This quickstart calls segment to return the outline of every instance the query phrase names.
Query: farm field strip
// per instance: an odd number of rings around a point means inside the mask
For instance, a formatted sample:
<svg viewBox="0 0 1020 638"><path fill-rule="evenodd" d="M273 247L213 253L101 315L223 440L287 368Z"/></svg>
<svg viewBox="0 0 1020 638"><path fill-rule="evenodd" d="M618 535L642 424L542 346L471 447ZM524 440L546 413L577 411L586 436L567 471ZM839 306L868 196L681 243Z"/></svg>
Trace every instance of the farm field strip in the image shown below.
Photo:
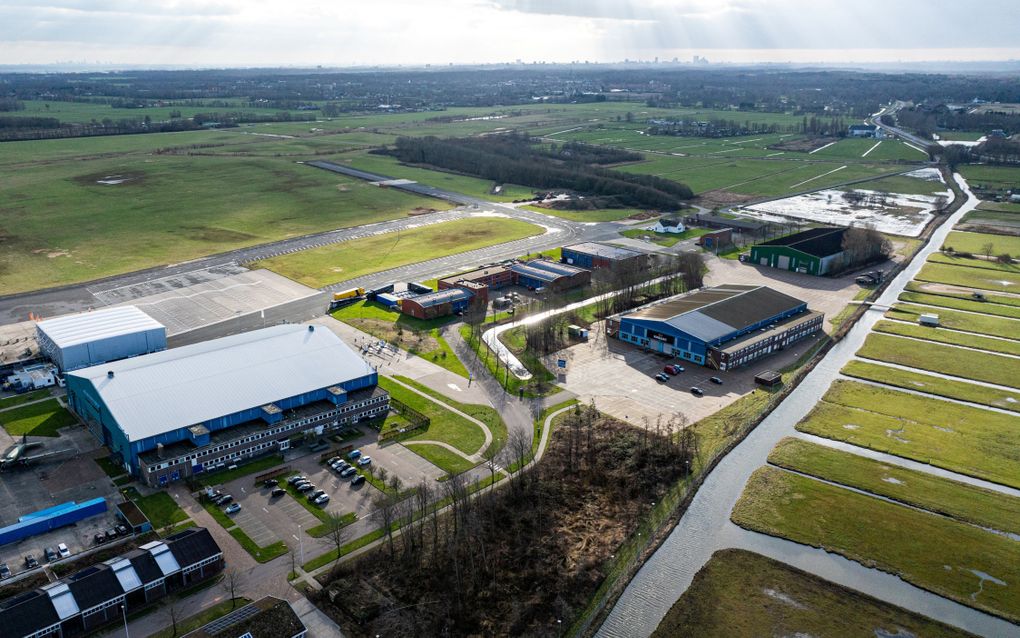
<svg viewBox="0 0 1020 638"><path fill-rule="evenodd" d="M961 297L956 297L947 295L922 292L905 291L899 295L899 301L914 303L927 306L938 306L975 314L1000 317L1011 319L1020 319L1020 305L1016 305L999 303L990 296L986 297L986 301L978 301Z"/></svg>
<svg viewBox="0 0 1020 638"><path fill-rule="evenodd" d="M977 349L983 351L1008 355L1020 356L1020 341L1006 338L989 336L942 327L934 328L894 319L885 319L877 323L874 328L875 331L926 341Z"/></svg>
<svg viewBox="0 0 1020 638"><path fill-rule="evenodd" d="M1017 320L1004 317L982 314L961 310L907 303L896 303L886 314L887 318L900 320L916 324L920 315L933 312L938 314L940 325L956 330L1011 339L1015 339L1017 335Z"/></svg>
<svg viewBox="0 0 1020 638"><path fill-rule="evenodd" d="M1014 293L1020 291L1020 271L1014 272L995 271L987 269L945 264L930 262L923 267L916 277L917 280L955 285L999 292L1010 292Z"/></svg>
<svg viewBox="0 0 1020 638"><path fill-rule="evenodd" d="M871 333L856 356L882 361L912 368L1005 387L1020 388L1020 358L974 351L963 347L927 342L923 348L917 346L918 340L880 333Z"/></svg>
<svg viewBox="0 0 1020 638"><path fill-rule="evenodd" d="M969 252L975 254L984 254L985 244L992 244L992 248L989 252L990 256L1002 253L1007 253L1015 257L1020 256L1020 237L994 234L954 230L946 238L944 245L951 247L956 251Z"/></svg>

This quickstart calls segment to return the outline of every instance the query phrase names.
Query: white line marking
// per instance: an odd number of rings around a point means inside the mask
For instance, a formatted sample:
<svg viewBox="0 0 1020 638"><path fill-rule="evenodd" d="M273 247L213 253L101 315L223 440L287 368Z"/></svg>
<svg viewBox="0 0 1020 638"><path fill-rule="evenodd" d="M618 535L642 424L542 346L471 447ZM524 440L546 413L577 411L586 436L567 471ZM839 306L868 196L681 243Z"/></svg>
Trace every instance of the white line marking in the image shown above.
<svg viewBox="0 0 1020 638"><path fill-rule="evenodd" d="M832 142L830 143L825 145L819 148L809 152L809 154L813 154L825 149L836 144L836 142Z"/></svg>
<svg viewBox="0 0 1020 638"><path fill-rule="evenodd" d="M793 185L788 188L792 189L802 185L815 180L831 174L841 170L847 168L846 164L835 169L808 179Z"/></svg>
<svg viewBox="0 0 1020 638"><path fill-rule="evenodd" d="M865 157L877 148L882 142L883 141L878 141L871 147L861 155L862 158Z"/></svg>

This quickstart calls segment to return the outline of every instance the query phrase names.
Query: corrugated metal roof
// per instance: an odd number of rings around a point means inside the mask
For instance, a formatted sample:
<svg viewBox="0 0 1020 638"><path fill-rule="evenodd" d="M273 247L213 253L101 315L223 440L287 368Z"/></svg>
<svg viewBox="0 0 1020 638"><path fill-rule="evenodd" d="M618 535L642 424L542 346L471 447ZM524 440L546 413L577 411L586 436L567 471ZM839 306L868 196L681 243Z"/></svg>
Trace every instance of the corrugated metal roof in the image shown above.
<svg viewBox="0 0 1020 638"><path fill-rule="evenodd" d="M79 613L79 607L68 585L62 582L58 582L54 584L43 587L48 595L61 621Z"/></svg>
<svg viewBox="0 0 1020 638"><path fill-rule="evenodd" d="M586 272L586 269L581 268L567 264L544 259L536 259L524 263L529 267L547 271L563 276L571 276Z"/></svg>
<svg viewBox="0 0 1020 638"><path fill-rule="evenodd" d="M733 332L733 327L706 315L698 310L669 319L666 323L703 341L708 342L720 338Z"/></svg>
<svg viewBox="0 0 1020 638"><path fill-rule="evenodd" d="M453 288L420 295L409 299L423 307L429 307L449 302L457 301L470 298L473 294L460 288Z"/></svg>
<svg viewBox="0 0 1020 638"><path fill-rule="evenodd" d="M512 271L518 274L549 283L553 282L563 277L559 274L542 269L534 268L526 264L514 264L511 268Z"/></svg>
<svg viewBox="0 0 1020 638"><path fill-rule="evenodd" d="M129 439L135 441L348 381L373 373L373 368L327 328L320 326L311 331L307 325L281 325L74 371L68 375L89 380Z"/></svg>
<svg viewBox="0 0 1020 638"><path fill-rule="evenodd" d="M62 348L126 334L133 334L155 329L165 330L164 326L148 315L134 306L119 306L73 315L38 321L37 326L53 343Z"/></svg>
<svg viewBox="0 0 1020 638"><path fill-rule="evenodd" d="M642 255L643 253L628 249L612 245L592 242L586 242L565 247L563 249L585 254L597 256L612 259L624 259Z"/></svg>

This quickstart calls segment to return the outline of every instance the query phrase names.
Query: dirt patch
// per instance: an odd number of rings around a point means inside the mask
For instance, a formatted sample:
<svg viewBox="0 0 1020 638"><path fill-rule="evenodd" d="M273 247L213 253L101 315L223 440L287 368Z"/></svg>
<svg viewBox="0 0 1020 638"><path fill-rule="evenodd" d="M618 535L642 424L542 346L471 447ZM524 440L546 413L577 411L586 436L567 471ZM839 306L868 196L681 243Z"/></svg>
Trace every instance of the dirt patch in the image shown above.
<svg viewBox="0 0 1020 638"><path fill-rule="evenodd" d="M81 185L86 186L109 188L120 186L136 186L141 184L145 181L146 173L139 171L122 171L113 173L104 172L87 174L73 178L73 181Z"/></svg>
<svg viewBox="0 0 1020 638"><path fill-rule="evenodd" d="M241 242L259 239L257 235L216 227L192 226L182 227L188 234L188 238L195 240L206 242L220 243L233 242Z"/></svg>
<svg viewBox="0 0 1020 638"><path fill-rule="evenodd" d="M439 348L439 342L426 331L414 331L402 327L397 323L377 319L361 318L344 319L344 321L365 332L406 349L421 352L431 352Z"/></svg>
<svg viewBox="0 0 1020 638"><path fill-rule="evenodd" d="M645 220L659 217L661 214L656 212L650 211L641 211L631 215L626 219L635 220Z"/></svg>
<svg viewBox="0 0 1020 638"><path fill-rule="evenodd" d="M64 256L70 256L70 252L66 250L57 248L41 248L30 251L34 254L39 255L44 255L51 259Z"/></svg>
<svg viewBox="0 0 1020 638"><path fill-rule="evenodd" d="M707 208L711 208L744 203L753 200L753 196L733 192L724 190L716 190L704 193L694 200L697 204Z"/></svg>
<svg viewBox="0 0 1020 638"><path fill-rule="evenodd" d="M806 152L810 152L833 142L833 138L819 138L799 138L781 142L768 146L767 148L779 151Z"/></svg>
<svg viewBox="0 0 1020 638"><path fill-rule="evenodd" d="M436 209L430 208L421 207L417 207L408 212L408 216L416 216L429 214L437 212Z"/></svg>

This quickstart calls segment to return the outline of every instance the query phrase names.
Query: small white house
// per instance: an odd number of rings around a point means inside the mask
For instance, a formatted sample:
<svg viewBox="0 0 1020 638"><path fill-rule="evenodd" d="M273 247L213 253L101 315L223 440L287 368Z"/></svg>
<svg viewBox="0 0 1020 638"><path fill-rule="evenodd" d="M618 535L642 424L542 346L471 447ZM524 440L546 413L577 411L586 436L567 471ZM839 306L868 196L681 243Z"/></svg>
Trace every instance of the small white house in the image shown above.
<svg viewBox="0 0 1020 638"><path fill-rule="evenodd" d="M685 232L685 226L679 218L660 218L649 230L659 233L673 233L677 234Z"/></svg>

